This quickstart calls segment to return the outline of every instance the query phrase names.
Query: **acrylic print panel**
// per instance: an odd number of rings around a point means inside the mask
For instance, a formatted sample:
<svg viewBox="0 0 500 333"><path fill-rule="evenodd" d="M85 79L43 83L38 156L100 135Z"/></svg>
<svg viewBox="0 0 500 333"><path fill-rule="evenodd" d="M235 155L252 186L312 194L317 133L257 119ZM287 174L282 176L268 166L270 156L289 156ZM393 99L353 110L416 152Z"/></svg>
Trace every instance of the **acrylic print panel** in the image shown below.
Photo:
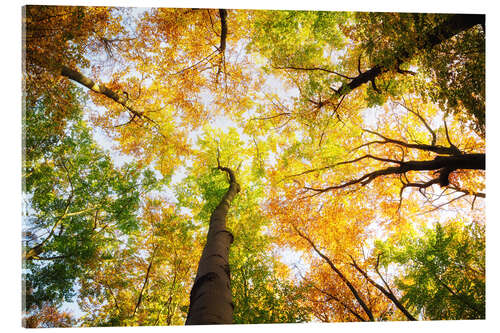
<svg viewBox="0 0 500 333"><path fill-rule="evenodd" d="M281 10L29 5L23 8L23 185L23 326L31 327L159 326L209 324L456 320L485 318L485 15L475 14L440 14L420 13Z"/></svg>

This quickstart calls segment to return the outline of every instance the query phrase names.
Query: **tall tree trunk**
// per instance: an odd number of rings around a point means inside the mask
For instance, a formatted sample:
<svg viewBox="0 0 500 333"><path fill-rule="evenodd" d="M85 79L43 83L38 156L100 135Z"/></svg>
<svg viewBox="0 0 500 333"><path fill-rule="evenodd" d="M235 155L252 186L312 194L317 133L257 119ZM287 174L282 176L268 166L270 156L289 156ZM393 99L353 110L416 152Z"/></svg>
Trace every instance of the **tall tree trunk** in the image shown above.
<svg viewBox="0 0 500 333"><path fill-rule="evenodd" d="M219 166L218 169L226 172L229 176L230 186L211 216L207 239L202 255L199 262L198 269L194 284L191 291L189 311L185 325L217 324L231 324L233 319L233 306L230 284L230 271L228 259L230 246L233 241L233 236L226 228L226 218L229 207L236 194L241 190L231 169Z"/></svg>

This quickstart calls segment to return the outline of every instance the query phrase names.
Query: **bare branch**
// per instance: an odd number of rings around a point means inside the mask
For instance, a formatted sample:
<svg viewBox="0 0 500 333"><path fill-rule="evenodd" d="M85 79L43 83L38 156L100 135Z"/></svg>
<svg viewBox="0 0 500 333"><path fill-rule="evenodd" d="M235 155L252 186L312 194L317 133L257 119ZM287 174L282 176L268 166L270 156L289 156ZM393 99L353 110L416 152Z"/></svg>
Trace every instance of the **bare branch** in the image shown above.
<svg viewBox="0 0 500 333"><path fill-rule="evenodd" d="M192 65L181 70L173 73L169 75L178 75L183 73L187 71L195 68L200 64L206 61L209 61L215 54L219 52L218 48L208 55Z"/></svg>
<svg viewBox="0 0 500 333"><path fill-rule="evenodd" d="M378 275L383 282L385 286L390 293L395 296L393 292L388 284L381 274L379 270L379 266L380 258L381 254L378 254L377 257L376 265L375 266L375 270Z"/></svg>
<svg viewBox="0 0 500 333"><path fill-rule="evenodd" d="M307 241L314 250L330 267L339 277L347 286L356 299L370 319L370 321L375 321L372 313L365 302L363 301L358 292L352 284L335 265L331 260L318 249L311 239L301 232L296 226L292 224L294 229L300 237Z"/></svg>
<svg viewBox="0 0 500 333"><path fill-rule="evenodd" d="M311 67L291 66L293 65L285 66L278 66L270 65L275 69L287 69L303 71L321 71L340 76L340 77L352 80L353 78L342 74L335 71L320 67Z"/></svg>
<svg viewBox="0 0 500 333"><path fill-rule="evenodd" d="M434 146L435 146L437 138L437 136L436 134L429 125L423 117L417 112L410 108L406 106L406 102L403 104L398 102L394 102L398 105L401 106L419 118L424 125L432 136L431 145Z"/></svg>
<svg viewBox="0 0 500 333"><path fill-rule="evenodd" d="M415 317L412 316L396 297L392 293L387 290L382 286L374 281L374 280L370 278L366 272L358 266L356 262L352 256L350 256L352 261L351 265L363 275L367 281L382 292L387 298L391 300L398 309L405 315L408 320L412 321L416 321Z"/></svg>
<svg viewBox="0 0 500 333"><path fill-rule="evenodd" d="M272 116L266 117L257 117L249 119L251 120L268 120L273 119L279 117L285 116L289 116L292 114L288 112L284 112Z"/></svg>
<svg viewBox="0 0 500 333"><path fill-rule="evenodd" d="M133 312L132 316L136 316L135 315L141 303L143 295L143 293L148 282L151 269L153 261L157 248L157 246L155 246L152 253L148 267L146 273L143 285L141 290L135 307Z"/></svg>
<svg viewBox="0 0 500 333"><path fill-rule="evenodd" d="M454 185L450 185L449 188L453 189L459 192L466 193L464 194L472 195L475 197L485 198L486 196L486 194L485 193L472 191L465 189L459 187Z"/></svg>
<svg viewBox="0 0 500 333"><path fill-rule="evenodd" d="M355 159L336 163L331 165L326 166L314 169L307 170L303 172L296 174L290 175L285 177L280 181L282 181L289 178L296 177L315 172L334 168L341 165L350 164L366 159L372 159L380 161L389 163L404 164L405 162L400 161L396 160L383 158L371 155L372 154L367 154L362 156Z"/></svg>
<svg viewBox="0 0 500 333"><path fill-rule="evenodd" d="M343 101L345 97L345 95L344 95L339 102L328 118L328 119L324 128L320 136L320 138L318 146L321 146L322 142L325 132L329 125L331 117L335 114L336 114L340 122L340 119L337 112Z"/></svg>
<svg viewBox="0 0 500 333"><path fill-rule="evenodd" d="M446 114L443 119L444 126L445 130L446 137L449 144L452 149L454 149L456 155L461 153L458 149L451 141L448 130L446 120Z"/></svg>
<svg viewBox="0 0 500 333"><path fill-rule="evenodd" d="M484 170L485 166L485 154L465 154L458 156L437 156L433 160L415 161L409 161L405 162L385 159L378 159L384 161L385 160L400 164L398 167L390 167L374 171L366 174L358 178L339 185L320 188L305 187L306 189L318 192L314 195L328 191L342 188L357 184L366 185L378 177L386 175L391 175L402 174L411 171L426 171L439 170L440 173L439 184L446 187L447 183L443 185L443 175L449 175L450 172L457 169L480 169ZM346 162L351 163L371 155L365 155L364 157L354 160ZM420 184L410 184L415 187L424 187ZM433 180L430 184L425 183L426 187L431 185L437 181Z"/></svg>
<svg viewBox="0 0 500 333"><path fill-rule="evenodd" d="M383 141L374 141L367 143L355 148L356 149L365 146L377 143L377 144L381 144L390 143L399 145L404 147L417 149L421 150L430 151L438 154L453 155L457 155L457 147L447 147L436 145L416 144L412 144L399 140L389 138L377 132L367 129L361 129L364 131L377 136L385 140Z"/></svg>

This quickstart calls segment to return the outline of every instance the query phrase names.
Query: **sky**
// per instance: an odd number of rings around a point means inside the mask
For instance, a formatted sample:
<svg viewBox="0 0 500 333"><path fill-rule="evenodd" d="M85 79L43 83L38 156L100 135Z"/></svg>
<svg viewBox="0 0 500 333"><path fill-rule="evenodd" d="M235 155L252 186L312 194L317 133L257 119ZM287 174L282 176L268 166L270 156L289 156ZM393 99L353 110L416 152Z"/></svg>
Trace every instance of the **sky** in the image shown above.
<svg viewBox="0 0 500 333"><path fill-rule="evenodd" d="M18 225L8 227L9 232L3 245L8 247L4 249L5 253L20 253L20 180L8 175L20 175L20 140L17 145L9 144L20 137L20 127L12 124L20 124L20 112L16 114L15 110L20 110L20 41L20 7L24 2L12 2L2 14L6 18L1 20L10 27L17 27L6 31L16 31L8 34L8 44L14 46L12 52L4 52L8 58L3 61L8 73L9 80L4 80L4 89L8 91L9 107L4 109L4 113L9 113L7 120L2 122L2 142L6 143L9 163L3 170L4 178L7 176L2 197L9 208L8 218L3 222ZM314 9L347 10L371 10L392 11L396 9L402 11L467 12L488 12L487 21L488 37L495 35L490 32L498 28L498 13L491 8L487 1L476 1L465 4L446 1L426 1L412 2L386 1L374 3L370 1L348 2L329 2L311 0L307 2L289 1L271 2L257 1L251 3L238 1L209 1L211 7L238 8L267 8ZM488 170L495 170L489 167L498 164L498 156L495 156L494 143L498 142L499 134L495 129L498 116L495 111L498 107L494 78L498 72L498 65L494 64L497 45L490 42L487 46L488 51L487 60L488 131ZM14 255L8 257L8 267L14 268L9 271L8 278L4 285L17 287L9 288L6 306L2 312L8 314L9 320L14 319L12 327L19 327L20 310L20 272L19 259ZM488 221L494 221L488 225L488 240L498 237L499 229L496 220L495 202L498 202L496 186L500 178L493 172L488 172L488 186ZM147 6L170 5L174 7L194 7L207 6L207 2L195 1L159 1L143 0L139 5ZM370 331L385 331L408 329L406 323L388 323L370 326ZM89 5L116 5L129 6L138 5L137 1L78 1L78 4ZM461 322L456 324L450 323L446 324L448 328L477 329L487 328L483 322ZM438 323L417 323L409 329L437 330L443 327ZM498 253L498 242L488 241L488 262L495 263L492 253ZM335 324L339 330L362 330L361 325L343 324ZM496 297L488 297L488 309L495 309ZM309 328L331 330L332 326L323 327L310 324ZM494 273L498 277L498 267L487 270L490 277ZM74 2L62 1L51 1L50 4L74 4ZM36 1L29 4L49 3L45 1ZM488 292L495 286L489 283ZM493 319L492 312L488 312L488 317ZM180 328L167 328L173 331ZM251 328L241 327L243 331ZM147 329L135 329L142 332ZM10 320L6 326L12 325ZM148 327L148 331L155 330ZM190 329L183 329L184 333ZM284 325L277 325L284 328Z"/></svg>

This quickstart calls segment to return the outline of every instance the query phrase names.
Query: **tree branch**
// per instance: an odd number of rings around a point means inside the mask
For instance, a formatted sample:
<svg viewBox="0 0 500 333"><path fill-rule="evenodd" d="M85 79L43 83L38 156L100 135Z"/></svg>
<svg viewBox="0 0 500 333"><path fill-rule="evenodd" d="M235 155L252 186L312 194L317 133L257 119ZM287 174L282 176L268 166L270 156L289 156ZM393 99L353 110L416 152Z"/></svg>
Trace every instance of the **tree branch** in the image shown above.
<svg viewBox="0 0 500 333"><path fill-rule="evenodd" d="M144 291L149 279L150 272L155 254L157 249L157 246L155 246L152 254L150 260L147 270L143 285L141 290L135 307L133 312L132 317L135 316L136 312L138 309L141 303L143 294Z"/></svg>
<svg viewBox="0 0 500 333"><path fill-rule="evenodd" d="M359 314L341 299L322 289L316 286L315 284L303 277L302 278L315 289L329 297L330 299L335 301L342 305L342 306L352 314L360 321L365 322L366 320Z"/></svg>
<svg viewBox="0 0 500 333"><path fill-rule="evenodd" d="M310 67L294 66L290 65L286 66L278 66L270 65L275 69L288 69L300 71L322 71L330 74L334 74L343 78L350 79L355 79L352 77L350 77L342 74L335 71L320 67Z"/></svg>
<svg viewBox="0 0 500 333"><path fill-rule="evenodd" d="M375 179L381 176L388 175L402 174L411 171L426 171L439 170L440 174L439 183L441 186L445 186L449 185L443 180L445 174L447 182L447 176L453 171L459 169L466 169L485 170L485 154L464 154L459 156L436 156L433 160L417 161L406 161L408 162L396 161L400 165L396 167L390 167L374 171L366 174L358 178L339 185L320 188L304 187L309 190L316 191L317 194L332 190L343 188L357 184L366 185ZM362 158L359 158L346 163L352 163ZM429 186L433 184L425 184ZM365 155L363 158L370 155ZM415 185L415 187L421 187L416 185Z"/></svg>
<svg viewBox="0 0 500 333"><path fill-rule="evenodd" d="M385 140L383 141L373 141L362 145L353 149L354 150L359 149L359 148L373 144L381 144L390 143L402 146L408 148L430 151L438 154L451 155L457 155L462 153L454 146L446 147L438 145L417 144L413 144L409 143L399 140L389 138L377 132L367 129L362 129L363 131L377 136Z"/></svg>
<svg viewBox="0 0 500 333"><path fill-rule="evenodd" d="M314 250L330 267L340 278L347 286L356 299L370 319L370 321L374 321L373 315L371 311L366 304L362 299L357 291L350 281L342 274L329 258L320 251L312 241L311 239L304 234L293 224L292 225L297 233L300 237L307 241Z"/></svg>
<svg viewBox="0 0 500 333"><path fill-rule="evenodd" d="M367 281L383 293L387 298L391 300L400 311L406 316L408 320L412 321L416 321L416 320L399 301L392 293L387 290L382 286L374 281L374 280L370 278L366 272L358 266L356 262L352 256L350 256L352 261L351 265L363 275Z"/></svg>
<svg viewBox="0 0 500 333"><path fill-rule="evenodd" d="M436 133L435 133L423 117L417 112L410 108L406 106L406 101L405 104L404 104L397 102L395 102L396 104L401 106L419 118L424 125L432 136L431 145L431 146L435 146L436 145L437 137Z"/></svg>

